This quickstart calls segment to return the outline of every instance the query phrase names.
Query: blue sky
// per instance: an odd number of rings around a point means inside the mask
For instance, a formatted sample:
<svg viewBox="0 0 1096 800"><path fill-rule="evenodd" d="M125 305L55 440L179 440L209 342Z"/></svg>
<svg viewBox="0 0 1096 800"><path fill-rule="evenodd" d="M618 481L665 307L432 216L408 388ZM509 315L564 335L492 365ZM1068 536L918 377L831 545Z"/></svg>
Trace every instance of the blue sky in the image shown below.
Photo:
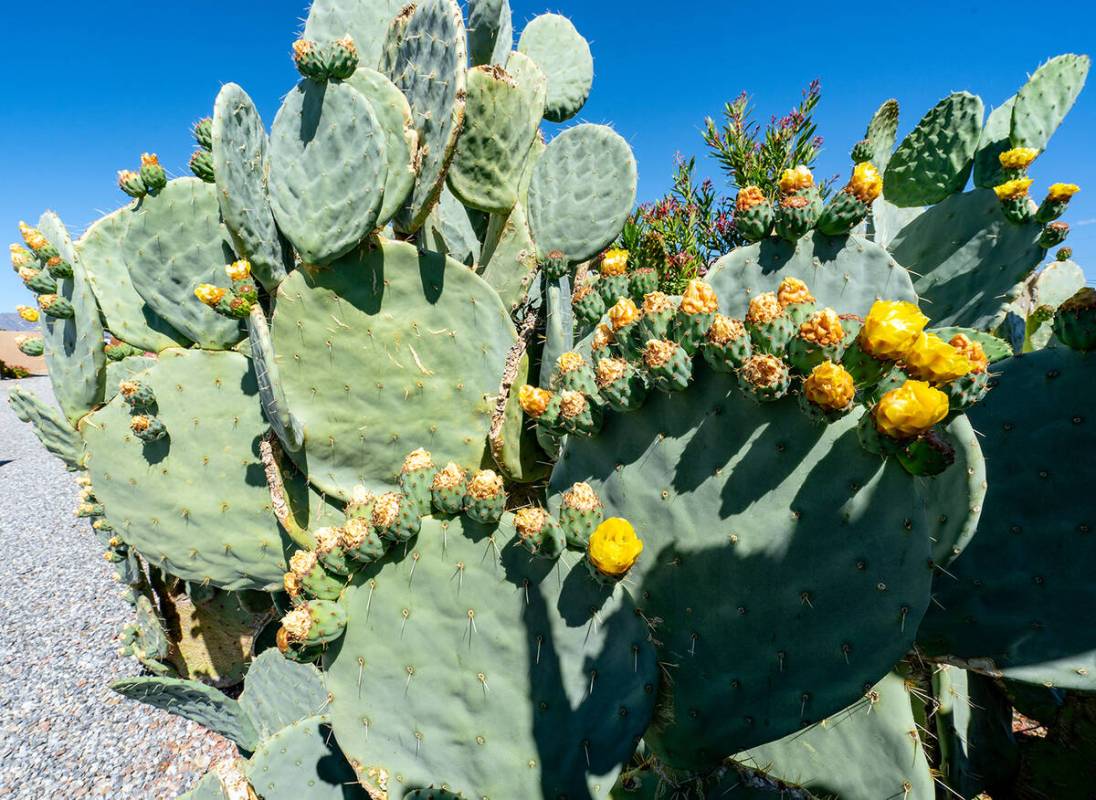
<svg viewBox="0 0 1096 800"><path fill-rule="evenodd" d="M822 175L848 172L848 151L881 101L894 96L902 103L902 134L943 95L962 88L980 94L989 109L1010 96L1045 58L1064 52L1096 52L1096 8L1092 3L1064 0L1051 8L1029 3L958 0L905 4L807 3L610 1L568 0L546 7L536 0L512 0L517 28L545 9L567 13L592 43L597 74L594 92L580 119L612 124L632 143L640 166L640 199L654 199L668 188L674 153L700 154L702 121L743 89L753 94L761 118L788 110L811 78L821 78L824 94L817 121L827 143L819 164ZM46 7L20 2L5 9L7 35L0 59L0 104L5 122L0 127L0 223L14 242L20 217L33 221L47 208L55 209L75 232L124 203L115 183L116 170L135 165L142 151L155 151L172 174L183 175L192 146L188 127L209 112L220 85L237 81L253 96L268 124L296 75L288 53L307 5L303 0L193 0L165 3L58 0ZM1096 279L1096 161L1091 150L1096 124L1096 85L1093 81L1032 171L1037 195L1052 181L1072 181L1084 187L1067 214L1075 257ZM0 310L29 299L12 271L0 267Z"/></svg>

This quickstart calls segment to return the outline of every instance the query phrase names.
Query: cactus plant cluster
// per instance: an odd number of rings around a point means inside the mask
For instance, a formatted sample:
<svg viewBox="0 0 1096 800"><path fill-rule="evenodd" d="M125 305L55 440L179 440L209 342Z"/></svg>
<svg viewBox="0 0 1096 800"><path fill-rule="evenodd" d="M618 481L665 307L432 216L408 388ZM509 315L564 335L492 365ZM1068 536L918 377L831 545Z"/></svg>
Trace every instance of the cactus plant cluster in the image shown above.
<svg viewBox="0 0 1096 800"><path fill-rule="evenodd" d="M946 97L895 149L898 104L885 103L856 147L849 182L827 197L806 165L784 171L777 196L743 185L735 207L739 246L674 296L659 291L659 275L614 247L636 201L636 163L625 140L607 126L571 124L592 89L592 50L567 18L549 13L528 22L516 43L508 0L428 0L416 4L316 0L291 55L301 75L268 130L243 88L228 83L194 131L193 177L170 180L154 154L118 178L128 202L73 240L50 211L11 248L12 264L39 301L19 313L42 326L19 347L46 357L59 408L16 389L10 402L47 448L81 476L78 516L88 518L135 611L119 642L146 674L114 684L117 692L201 722L236 742L240 757L215 767L190 798L395 797L934 797L936 783L962 798L1047 774L1001 726L1014 708L1092 693L1096 641L1074 616L1092 597L1086 461L1062 467L1064 448L1090 452L1096 301L1068 259L1034 270L1066 236L1061 217L1077 187L1055 183L1036 207L1026 173L1084 84L1088 58L1058 56L983 124L982 100L963 92Z"/></svg>

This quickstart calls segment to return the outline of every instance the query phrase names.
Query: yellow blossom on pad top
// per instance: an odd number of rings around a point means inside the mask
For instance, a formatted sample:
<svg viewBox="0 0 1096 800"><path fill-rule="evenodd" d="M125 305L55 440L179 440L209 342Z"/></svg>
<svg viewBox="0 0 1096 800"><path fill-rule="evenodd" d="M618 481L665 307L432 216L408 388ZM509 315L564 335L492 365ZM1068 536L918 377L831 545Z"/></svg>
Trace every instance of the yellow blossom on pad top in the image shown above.
<svg viewBox="0 0 1096 800"><path fill-rule="evenodd" d="M903 356L907 369L913 377L936 384L946 383L966 375L974 369L974 364L957 349L933 334L922 333L914 346Z"/></svg>
<svg viewBox="0 0 1096 800"><path fill-rule="evenodd" d="M219 287L209 284L200 284L195 291L195 296L204 304L211 307L216 306L224 299L226 292L224 288Z"/></svg>
<svg viewBox="0 0 1096 800"><path fill-rule="evenodd" d="M588 545L587 554L590 562L597 571L606 576L613 578L622 578L632 567L643 550L644 544L638 537L632 525L624 518L609 518L600 524L591 536Z"/></svg>
<svg viewBox="0 0 1096 800"><path fill-rule="evenodd" d="M519 402L525 413L531 417L536 418L544 414L552 395L549 391L530 385L523 385L519 391Z"/></svg>
<svg viewBox="0 0 1096 800"><path fill-rule="evenodd" d="M792 169L787 169L783 172L779 182L780 190L785 194L789 194L815 185L813 175L808 167L804 165L800 165Z"/></svg>
<svg viewBox="0 0 1096 800"><path fill-rule="evenodd" d="M245 259L241 259L225 267L226 275L233 281L240 281L247 280L251 274L251 265L249 261Z"/></svg>
<svg viewBox="0 0 1096 800"><path fill-rule="evenodd" d="M736 210L741 211L746 211L767 201L764 193L758 186L748 186L741 189L738 194L736 200Z"/></svg>
<svg viewBox="0 0 1096 800"><path fill-rule="evenodd" d="M1039 154L1039 150L1035 148L1019 147L1002 152L999 156L999 162L1004 169L1011 170L1022 170L1027 168L1036 159Z"/></svg>
<svg viewBox="0 0 1096 800"><path fill-rule="evenodd" d="M803 391L809 401L820 408L831 411L839 411L847 408L853 401L855 394L855 387L852 375L840 365L827 360L815 367L809 376L804 380Z"/></svg>
<svg viewBox="0 0 1096 800"><path fill-rule="evenodd" d="M859 343L865 352L876 358L898 360L911 348L915 345L929 320L916 305L902 301L876 301L870 310L859 335Z"/></svg>
<svg viewBox="0 0 1096 800"><path fill-rule="evenodd" d="M618 331L637 320L640 315L639 311L635 304L631 299L622 297L617 302L608 312L609 321L614 332Z"/></svg>
<svg viewBox="0 0 1096 800"><path fill-rule="evenodd" d="M883 395L873 412L876 428L882 434L894 439L908 439L919 435L927 431L946 417L949 410L949 400L948 395L924 382L910 379L901 387L890 391Z"/></svg>
<svg viewBox="0 0 1096 800"><path fill-rule="evenodd" d="M600 269L601 274L607 276L614 276L626 274L629 258L629 251L621 249L612 249L605 252L601 260Z"/></svg>
<svg viewBox="0 0 1096 800"><path fill-rule="evenodd" d="M1073 195L1080 191L1079 185L1068 183L1053 183L1048 190L1047 201L1056 203L1067 202L1071 199Z"/></svg>
<svg viewBox="0 0 1096 800"><path fill-rule="evenodd" d="M853 173L846 190L862 202L869 205L881 195L883 188L883 179L877 168L869 162L862 162L854 167Z"/></svg>
<svg viewBox="0 0 1096 800"><path fill-rule="evenodd" d="M971 371L975 373L982 373L988 369L989 361L981 344L959 332L948 343L971 362L973 366Z"/></svg>
<svg viewBox="0 0 1096 800"><path fill-rule="evenodd" d="M993 188L999 200L1012 200L1021 198L1027 195L1029 187L1033 182L1031 178L1022 178L1008 181Z"/></svg>
<svg viewBox="0 0 1096 800"><path fill-rule="evenodd" d="M27 322L37 322L40 317L39 311L35 308L23 305L16 306L16 310L21 319Z"/></svg>

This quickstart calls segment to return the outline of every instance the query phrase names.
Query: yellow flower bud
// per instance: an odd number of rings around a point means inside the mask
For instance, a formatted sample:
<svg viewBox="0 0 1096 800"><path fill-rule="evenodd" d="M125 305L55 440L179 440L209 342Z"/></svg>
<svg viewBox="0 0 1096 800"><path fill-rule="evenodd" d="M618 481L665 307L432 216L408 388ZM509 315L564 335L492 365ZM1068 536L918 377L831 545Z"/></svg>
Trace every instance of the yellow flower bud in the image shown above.
<svg viewBox="0 0 1096 800"><path fill-rule="evenodd" d="M971 372L978 373L984 372L988 369L989 361L981 344L960 333L955 335L948 343L973 364Z"/></svg>
<svg viewBox="0 0 1096 800"><path fill-rule="evenodd" d="M816 301L805 282L793 277L785 277L777 289L777 300L782 308L795 304L814 303Z"/></svg>
<svg viewBox="0 0 1096 800"><path fill-rule="evenodd" d="M681 302L681 310L687 314L699 314L714 313L718 308L718 299L712 287L707 283L698 279L690 280Z"/></svg>
<svg viewBox="0 0 1096 800"><path fill-rule="evenodd" d="M621 578L633 567L643 550L643 542L638 538L632 525L624 518L609 518L600 524L591 536L588 546L587 555L592 565L601 573L612 578Z"/></svg>
<svg viewBox="0 0 1096 800"><path fill-rule="evenodd" d="M1069 202L1073 195L1080 191L1080 187L1076 184L1058 183L1053 183L1048 190L1047 201L1056 203Z"/></svg>
<svg viewBox="0 0 1096 800"><path fill-rule="evenodd" d="M592 351L596 352L610 346L615 340L615 336L612 328L607 323L600 323L595 329L591 342Z"/></svg>
<svg viewBox="0 0 1096 800"><path fill-rule="evenodd" d="M1021 178L1008 181L1000 185L993 187L998 199L1003 201L1019 199L1025 197L1032 182L1032 178Z"/></svg>
<svg viewBox="0 0 1096 800"><path fill-rule="evenodd" d="M746 317L746 322L755 325L768 324L783 315L783 308L774 292L767 292L756 296L751 299Z"/></svg>
<svg viewBox="0 0 1096 800"><path fill-rule="evenodd" d="M40 317L39 311L35 308L23 305L16 306L17 313L24 321L33 323L38 321Z"/></svg>
<svg viewBox="0 0 1096 800"><path fill-rule="evenodd" d="M519 402L524 412L529 416L535 419L544 414L552 397L552 393L546 390L530 385L523 385L519 391Z"/></svg>
<svg viewBox="0 0 1096 800"><path fill-rule="evenodd" d="M855 166L847 188L849 192L862 202L869 205L881 195L883 188L883 179L877 168L869 162L862 162Z"/></svg>
<svg viewBox="0 0 1096 800"><path fill-rule="evenodd" d="M621 249L612 249L605 252L601 259L600 272L603 276L616 276L625 274L627 270L629 259L629 251Z"/></svg>
<svg viewBox="0 0 1096 800"><path fill-rule="evenodd" d="M557 360L556 364L558 371L562 374L567 374L583 368L586 364L585 360L580 353L574 351L570 351L562 354Z"/></svg>
<svg viewBox="0 0 1096 800"><path fill-rule="evenodd" d="M845 333L838 315L833 309L825 308L810 316L800 327L799 334L802 339L824 347L835 346L844 339Z"/></svg>
<svg viewBox="0 0 1096 800"><path fill-rule="evenodd" d="M792 169L788 169L784 170L780 179L779 184L781 192L785 194L789 194L810 187L814 185L814 178L809 168L804 165L800 165Z"/></svg>
<svg viewBox="0 0 1096 800"><path fill-rule="evenodd" d="M736 200L736 211L746 211L767 201L763 191L757 186L748 186L741 189L738 194Z"/></svg>
<svg viewBox="0 0 1096 800"><path fill-rule="evenodd" d="M947 416L949 409L948 395L923 381L909 380L901 387L886 393L880 400L873 412L876 428L882 434L895 439L908 439L924 433Z"/></svg>
<svg viewBox="0 0 1096 800"><path fill-rule="evenodd" d="M48 243L43 234L38 230L27 225L24 221L20 221L19 225L19 229L24 241L31 250L36 252L46 247Z"/></svg>
<svg viewBox="0 0 1096 800"><path fill-rule="evenodd" d="M158 166L159 164L158 156L154 154L145 153L141 155L141 163L142 167Z"/></svg>
<svg viewBox="0 0 1096 800"><path fill-rule="evenodd" d="M1001 167L1007 170L1020 170L1027 169L1039 154L1039 150L1035 148L1019 147L1005 151L999 155L999 160Z"/></svg>
<svg viewBox="0 0 1096 800"><path fill-rule="evenodd" d="M933 334L922 333L915 344L904 356L904 362L907 370L914 378L936 384L946 383L970 373L975 367L965 356L952 346Z"/></svg>
<svg viewBox="0 0 1096 800"><path fill-rule="evenodd" d="M218 305L224 298L226 294L226 289L209 284L200 284L195 291L195 296L204 304L211 307Z"/></svg>
<svg viewBox="0 0 1096 800"><path fill-rule="evenodd" d="M251 266L249 261L245 259L241 259L225 267L226 273L230 280L235 281L242 281L248 279L251 274Z"/></svg>
<svg viewBox="0 0 1096 800"><path fill-rule="evenodd" d="M608 312L609 321L614 332L618 331L626 326L635 322L640 316L639 311L635 304L631 299L622 297L616 303Z"/></svg>
<svg viewBox="0 0 1096 800"><path fill-rule="evenodd" d="M839 364L835 364L827 360L815 367L803 383L803 391L809 401L820 408L831 411L839 411L848 407L855 397L855 385L851 374Z"/></svg>
<svg viewBox="0 0 1096 800"><path fill-rule="evenodd" d="M879 359L899 360L911 348L915 345L929 319L914 305L901 301L876 301L869 312L859 336L859 342L864 351Z"/></svg>
<svg viewBox="0 0 1096 800"><path fill-rule="evenodd" d="M18 244L11 244L9 248L12 266L16 269L32 266L34 263L34 258L30 252Z"/></svg>

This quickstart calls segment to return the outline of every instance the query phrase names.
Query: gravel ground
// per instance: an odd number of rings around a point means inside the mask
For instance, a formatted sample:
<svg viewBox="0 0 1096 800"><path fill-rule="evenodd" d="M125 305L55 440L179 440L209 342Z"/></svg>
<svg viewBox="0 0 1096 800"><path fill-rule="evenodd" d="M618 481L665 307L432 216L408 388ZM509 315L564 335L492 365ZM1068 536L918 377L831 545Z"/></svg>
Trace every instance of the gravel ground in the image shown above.
<svg viewBox="0 0 1096 800"><path fill-rule="evenodd" d="M229 742L192 723L113 694L107 687L114 679L141 674L137 661L117 655L115 637L132 615L86 521L73 518L78 492L73 475L43 449L28 426L18 421L8 407L7 394L15 386L27 387L44 399L52 399L48 378L0 382L0 798L156 798L172 798L191 787L208 767L235 752Z"/></svg>

